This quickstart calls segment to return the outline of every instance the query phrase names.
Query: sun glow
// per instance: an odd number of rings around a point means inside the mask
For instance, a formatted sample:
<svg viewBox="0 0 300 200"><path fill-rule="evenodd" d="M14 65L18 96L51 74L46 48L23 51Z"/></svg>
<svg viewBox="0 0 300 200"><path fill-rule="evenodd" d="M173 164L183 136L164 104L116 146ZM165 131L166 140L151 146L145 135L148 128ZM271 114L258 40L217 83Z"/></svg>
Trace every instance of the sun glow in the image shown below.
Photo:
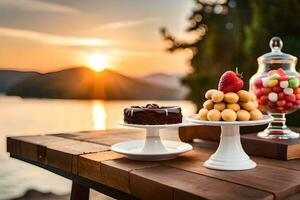
<svg viewBox="0 0 300 200"><path fill-rule="evenodd" d="M86 56L86 63L88 67L97 72L98 72L102 71L108 67L109 63L109 59L107 55L99 53L94 53Z"/></svg>
<svg viewBox="0 0 300 200"><path fill-rule="evenodd" d="M106 117L107 119L105 108L103 102L99 101L94 101L92 105L92 109L93 123L93 130L102 130L106 129Z"/></svg>

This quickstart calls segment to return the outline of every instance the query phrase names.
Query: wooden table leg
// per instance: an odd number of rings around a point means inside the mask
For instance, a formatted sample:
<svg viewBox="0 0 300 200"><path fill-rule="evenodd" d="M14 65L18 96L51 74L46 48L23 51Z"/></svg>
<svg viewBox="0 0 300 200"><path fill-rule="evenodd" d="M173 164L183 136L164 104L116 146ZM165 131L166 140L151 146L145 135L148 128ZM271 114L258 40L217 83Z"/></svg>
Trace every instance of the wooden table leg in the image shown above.
<svg viewBox="0 0 300 200"><path fill-rule="evenodd" d="M89 200L89 188L82 185L74 181L72 183L72 187L70 200Z"/></svg>

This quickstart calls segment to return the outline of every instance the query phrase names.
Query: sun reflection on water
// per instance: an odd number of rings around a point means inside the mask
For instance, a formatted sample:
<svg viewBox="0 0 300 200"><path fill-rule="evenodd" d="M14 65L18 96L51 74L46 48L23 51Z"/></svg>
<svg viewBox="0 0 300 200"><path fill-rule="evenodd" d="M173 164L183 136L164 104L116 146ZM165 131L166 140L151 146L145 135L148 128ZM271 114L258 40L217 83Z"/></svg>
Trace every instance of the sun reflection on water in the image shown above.
<svg viewBox="0 0 300 200"><path fill-rule="evenodd" d="M93 126L93 130L102 130L106 129L106 120L107 116L105 108L104 103L100 101L93 101L92 108L92 112Z"/></svg>

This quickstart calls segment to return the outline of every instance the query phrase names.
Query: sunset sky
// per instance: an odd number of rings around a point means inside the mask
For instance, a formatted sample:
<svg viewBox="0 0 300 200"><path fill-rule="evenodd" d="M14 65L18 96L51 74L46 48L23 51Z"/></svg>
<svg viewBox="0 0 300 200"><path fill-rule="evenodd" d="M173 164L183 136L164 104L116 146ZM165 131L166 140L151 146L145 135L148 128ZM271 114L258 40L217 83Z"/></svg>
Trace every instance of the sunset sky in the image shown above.
<svg viewBox="0 0 300 200"><path fill-rule="evenodd" d="M165 45L158 31L160 27L165 26L178 37L183 38L190 37L184 33L187 23L187 18L190 14L193 4L193 0L83 0L0 0L0 67L5 69L34 70L42 72L53 71L72 66L87 65L99 70L105 67L130 75L141 75L158 72L171 73L186 73L189 69L187 62L189 56L187 52L171 54L164 51Z"/></svg>

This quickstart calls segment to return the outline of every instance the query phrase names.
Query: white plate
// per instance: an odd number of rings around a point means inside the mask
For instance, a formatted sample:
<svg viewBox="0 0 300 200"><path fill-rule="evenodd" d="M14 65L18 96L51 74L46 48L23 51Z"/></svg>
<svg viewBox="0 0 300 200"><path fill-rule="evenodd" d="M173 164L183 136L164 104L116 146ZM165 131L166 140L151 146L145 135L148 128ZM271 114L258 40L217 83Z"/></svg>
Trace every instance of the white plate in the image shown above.
<svg viewBox="0 0 300 200"><path fill-rule="evenodd" d="M196 125L188 121L183 120L183 122L181 123L172 124L156 125L145 125L133 124L129 124L123 121L119 121L118 124L124 126L138 128L157 128L161 129L166 128L176 128L184 126L192 126Z"/></svg>
<svg viewBox="0 0 300 200"><path fill-rule="evenodd" d="M263 116L263 119L259 120L241 121L235 121L231 122L223 121L207 121L198 119L197 114L196 114L189 116L187 119L187 121L194 123L199 124L210 126L219 126L230 125L247 126L259 125L266 124L272 121L274 119L270 116L266 115Z"/></svg>
<svg viewBox="0 0 300 200"><path fill-rule="evenodd" d="M186 152L192 150L192 146L189 144L177 141L161 140L165 149L161 151L156 151L154 147L152 152L148 152L150 151L144 151L143 149L145 142L145 140L134 140L132 141L128 141L119 143L112 146L111 145L111 150L119 153L124 155L130 159L134 160L153 161L167 160L176 158L178 155Z"/></svg>

